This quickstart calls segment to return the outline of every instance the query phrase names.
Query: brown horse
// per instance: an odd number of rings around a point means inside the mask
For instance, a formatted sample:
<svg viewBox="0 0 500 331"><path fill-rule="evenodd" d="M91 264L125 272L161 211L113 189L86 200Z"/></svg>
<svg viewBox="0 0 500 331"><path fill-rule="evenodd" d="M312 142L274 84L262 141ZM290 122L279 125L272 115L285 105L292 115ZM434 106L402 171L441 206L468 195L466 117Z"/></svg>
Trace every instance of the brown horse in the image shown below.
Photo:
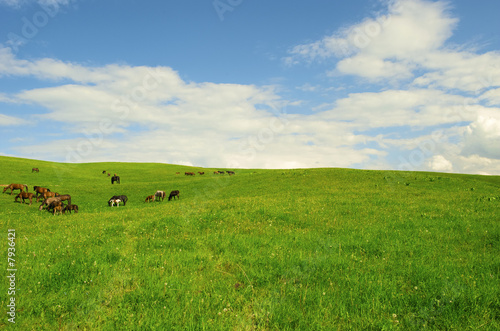
<svg viewBox="0 0 500 331"><path fill-rule="evenodd" d="M71 205L71 196L68 194L64 195L60 195L56 197L61 199L61 201L67 201L69 205L70 203Z"/></svg>
<svg viewBox="0 0 500 331"><path fill-rule="evenodd" d="M11 195L13 194L13 190L20 190L20 192L24 192L24 190L25 188L27 193L28 189L28 186L23 184L11 184L9 185L3 189L3 193L5 193L7 189L11 189Z"/></svg>
<svg viewBox="0 0 500 331"><path fill-rule="evenodd" d="M62 203L54 203L53 208L53 215L54 215L57 213L55 212L59 212L59 214L63 214L63 207Z"/></svg>
<svg viewBox="0 0 500 331"><path fill-rule="evenodd" d="M185 175L188 176L195 176L195 173L193 172L185 172Z"/></svg>
<svg viewBox="0 0 500 331"><path fill-rule="evenodd" d="M38 174L39 170L38 168L32 168L32 173L35 172L37 172Z"/></svg>
<svg viewBox="0 0 500 331"><path fill-rule="evenodd" d="M38 186L34 186L33 189L36 193L37 198L39 196L43 196L44 193L49 192L51 191L49 189Z"/></svg>
<svg viewBox="0 0 500 331"><path fill-rule="evenodd" d="M198 171L199 175L204 175L204 172L199 172Z"/></svg>
<svg viewBox="0 0 500 331"><path fill-rule="evenodd" d="M47 209L52 208L50 207L57 203L62 203L61 198L59 197L51 197L53 198L48 198L43 201L39 208L40 212L46 204L47 208Z"/></svg>
<svg viewBox="0 0 500 331"><path fill-rule="evenodd" d="M178 200L180 197L180 192L178 190L174 190L173 192L172 190L169 196L168 201L171 201L173 197L175 199L176 196Z"/></svg>
<svg viewBox="0 0 500 331"><path fill-rule="evenodd" d="M155 196L153 195L149 195L145 200L145 202L148 202L155 201Z"/></svg>
<svg viewBox="0 0 500 331"><path fill-rule="evenodd" d="M40 202L39 201L42 196L44 200L51 197L58 197L59 195L58 193L54 192L46 191L48 192L45 192L41 195L37 197L36 202Z"/></svg>
<svg viewBox="0 0 500 331"><path fill-rule="evenodd" d="M32 199L34 196L34 194L32 193L25 192L21 192L16 196L15 201L16 203L20 197L22 199L21 202L23 204L25 199L29 199L30 203L28 204L31 205L32 203Z"/></svg>

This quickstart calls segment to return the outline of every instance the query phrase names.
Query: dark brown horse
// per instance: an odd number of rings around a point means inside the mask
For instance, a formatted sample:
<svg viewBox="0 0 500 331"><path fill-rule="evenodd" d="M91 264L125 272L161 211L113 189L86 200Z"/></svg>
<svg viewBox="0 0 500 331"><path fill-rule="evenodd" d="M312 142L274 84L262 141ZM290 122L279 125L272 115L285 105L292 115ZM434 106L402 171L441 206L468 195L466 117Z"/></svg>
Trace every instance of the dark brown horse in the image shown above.
<svg viewBox="0 0 500 331"><path fill-rule="evenodd" d="M7 189L11 189L11 195L13 194L13 190L20 190L20 192L24 192L24 190L25 188L27 193L28 189L28 186L23 184L11 184L9 185L3 189L3 193L5 193Z"/></svg>
<svg viewBox="0 0 500 331"><path fill-rule="evenodd" d="M172 190L169 196L168 201L171 201L173 197L175 199L176 196L178 200L180 197L180 192L178 190L174 190L173 192Z"/></svg>
<svg viewBox="0 0 500 331"><path fill-rule="evenodd" d="M111 177L111 184L114 184L115 181L119 183L117 184L120 184L120 177L116 175L115 175Z"/></svg>
<svg viewBox="0 0 500 331"><path fill-rule="evenodd" d="M20 197L22 199L21 202L23 204L25 199L29 199L30 203L28 204L31 205L32 203L32 199L34 196L34 194L32 193L25 192L21 192L16 196L15 201L16 203Z"/></svg>
<svg viewBox="0 0 500 331"><path fill-rule="evenodd" d="M195 176L195 173L193 172L185 172L185 175L188 176Z"/></svg>
<svg viewBox="0 0 500 331"><path fill-rule="evenodd" d="M70 211L69 212L71 215L71 211L75 211L75 213L78 213L78 205L75 205L70 204L66 205L63 209L62 212L64 215L66 211Z"/></svg>
<svg viewBox="0 0 500 331"><path fill-rule="evenodd" d="M32 173L35 172L37 172L38 174L39 170L38 168L32 168Z"/></svg>

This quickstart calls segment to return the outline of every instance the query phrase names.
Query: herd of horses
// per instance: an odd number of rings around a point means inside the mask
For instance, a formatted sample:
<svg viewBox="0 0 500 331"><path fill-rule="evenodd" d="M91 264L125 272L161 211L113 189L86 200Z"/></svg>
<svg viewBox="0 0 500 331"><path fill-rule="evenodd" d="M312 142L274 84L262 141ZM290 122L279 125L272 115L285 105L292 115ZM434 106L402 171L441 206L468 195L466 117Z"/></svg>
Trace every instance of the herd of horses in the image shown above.
<svg viewBox="0 0 500 331"><path fill-rule="evenodd" d="M50 189L39 186L34 186L33 189L34 193L29 192L28 185L12 183L3 188L3 193L10 189L10 195L13 195L15 190L20 190L13 201L23 203L27 200L31 206L34 198L38 202L43 199L42 203L39 207L40 211L44 209L55 214L64 214L67 212L71 213L73 210L76 214L79 209L78 205L71 204L71 196L68 194L60 194L56 192L52 192ZM116 195L108 200L108 204L110 207L117 206L121 203L124 207L129 199L126 195ZM155 193L146 197L145 202L163 201L167 196L166 191L157 190ZM120 177L115 173L113 176L105 170L101 173L111 177L111 184L117 183L120 184ZM179 190L172 190L168 196L168 202L175 198L180 199L180 194ZM234 175L234 171L214 171L214 174L221 175L225 174ZM195 172L185 172L185 176L195 176ZM39 172L39 168L32 168L32 172ZM204 172L197 171L199 175L204 175ZM180 174L180 171L175 174Z"/></svg>
<svg viewBox="0 0 500 331"><path fill-rule="evenodd" d="M218 171L214 171L213 174L218 175L224 175L226 172L229 175L235 175L235 172L233 171L226 171L220 170ZM195 176L195 172L185 172L185 175L188 176ZM204 175L206 173L202 172L199 172L198 170L198 174L200 175ZM175 173L178 175L181 173L179 172Z"/></svg>
<svg viewBox="0 0 500 331"><path fill-rule="evenodd" d="M16 202L25 203L25 200L29 200L29 205L32 205L34 197L38 203L42 197L43 201L39 208L41 212L45 207L48 211L52 211L54 215L55 213L64 214L73 211L78 212L78 206L71 203L71 196L68 194L60 194L56 192L51 192L50 189L38 186L34 186L33 189L34 193L29 192L28 185L24 184L17 184L13 183L3 188L3 193L10 189L11 190L10 195L14 194L14 190L18 190L20 191L16 196L14 201ZM66 205L62 202L67 201Z"/></svg>
<svg viewBox="0 0 500 331"><path fill-rule="evenodd" d="M164 200L166 196L166 192L164 191L158 190L154 195L150 195L146 197L145 202L152 202L157 201L157 197L159 202ZM170 192L168 199L168 201L171 201L173 198L175 201L175 198L179 199L180 197L180 193L178 190L174 190Z"/></svg>

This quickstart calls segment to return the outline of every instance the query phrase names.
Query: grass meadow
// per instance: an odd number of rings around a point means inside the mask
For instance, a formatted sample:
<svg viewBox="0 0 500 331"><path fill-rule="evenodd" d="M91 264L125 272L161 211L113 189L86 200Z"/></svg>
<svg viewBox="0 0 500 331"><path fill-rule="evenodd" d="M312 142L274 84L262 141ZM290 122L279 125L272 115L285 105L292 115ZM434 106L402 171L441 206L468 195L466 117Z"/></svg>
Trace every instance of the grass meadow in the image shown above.
<svg viewBox="0 0 500 331"><path fill-rule="evenodd" d="M66 164L5 157L0 157L0 184L19 183L46 187L61 194L70 194L80 210L77 214L55 215L38 209L39 203L27 204L15 203L8 191L0 196L0 248L2 263L0 326L28 330L119 330L123 329L198 330L499 330L500 324L500 177L416 172L368 171L346 169L246 170L235 169L236 175L213 175L214 170L163 164L110 163ZM15 296L16 307L15 324L8 321L9 286L8 275L8 229L15 229ZM145 203L145 198L158 190L180 190L180 200ZM125 206L109 207L106 200L122 193L130 198ZM120 175L122 183L113 185L103 170ZM206 175L184 176L185 171L204 171ZM40 173L31 173L32 167L39 167Z"/></svg>

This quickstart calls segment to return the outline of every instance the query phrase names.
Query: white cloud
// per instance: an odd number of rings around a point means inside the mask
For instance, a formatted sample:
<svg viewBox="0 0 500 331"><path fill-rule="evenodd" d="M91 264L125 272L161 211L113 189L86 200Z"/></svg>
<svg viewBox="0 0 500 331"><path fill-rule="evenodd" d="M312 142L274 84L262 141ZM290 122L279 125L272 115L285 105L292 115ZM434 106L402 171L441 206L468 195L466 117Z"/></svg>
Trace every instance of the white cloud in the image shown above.
<svg viewBox="0 0 500 331"><path fill-rule="evenodd" d="M484 107L472 105L472 99L457 95L450 95L438 90L426 89L417 89L413 90L390 90L379 92L352 93L346 98L338 99L331 110L320 113L322 117L329 120L348 121L360 129L369 129L385 127L395 127L404 126L421 127L460 122L473 120L475 116L473 110ZM464 105L467 105L467 111L463 111Z"/></svg>
<svg viewBox="0 0 500 331"><path fill-rule="evenodd" d="M495 109L485 110L479 113L476 120L470 124L467 128L464 139L464 145L463 154L466 155L479 155L478 156L500 160L500 109Z"/></svg>
<svg viewBox="0 0 500 331"><path fill-rule="evenodd" d="M25 5L35 3L41 6L45 6L52 7L52 8L57 7L57 8L63 5L67 5L72 1L70 0L0 0L0 5L3 5L14 8L19 8Z"/></svg>
<svg viewBox="0 0 500 331"><path fill-rule="evenodd" d="M341 59L337 62L332 62L333 69L328 70L330 75L352 75L372 81L382 81L393 84L413 78L415 86L436 88L457 89L468 92L476 92L500 85L500 53L494 52L479 54L471 50L455 51L448 48L445 43L451 36L459 20L451 16L448 4L441 1L434 2L419 0L401 0L388 7L388 14L366 19L360 23L339 29L336 33L314 42L295 46L290 51L286 61L291 64L298 64L302 61L310 62L336 57ZM424 71L416 76L418 71Z"/></svg>
<svg viewBox="0 0 500 331"><path fill-rule="evenodd" d="M335 33L320 40L308 44L298 45L291 49L288 63L299 63L300 59L310 61L332 57L346 58L338 63L336 70L342 74L350 74L370 79L394 77L400 79L410 78L417 64L421 64L420 57L443 46L444 42L451 36L458 20L450 16L447 5L442 2L432 2L417 0L401 0L393 3L388 9L388 14L366 19L360 23L340 29Z"/></svg>
<svg viewBox="0 0 500 331"><path fill-rule="evenodd" d="M15 126L24 125L28 123L25 119L20 118L6 115L2 114L0 114L0 126Z"/></svg>
<svg viewBox="0 0 500 331"><path fill-rule="evenodd" d="M373 81L384 79L387 79L391 81L397 81L403 79L411 78L412 74L410 66L405 63L391 61L368 55L359 54L355 56L338 62L336 69L336 71L331 71L329 75L334 75L338 72L345 74L353 75L363 77Z"/></svg>
<svg viewBox="0 0 500 331"><path fill-rule="evenodd" d="M428 162L427 167L433 171L440 172L451 172L453 171L453 167L452 163L443 156L441 155L434 155Z"/></svg>

